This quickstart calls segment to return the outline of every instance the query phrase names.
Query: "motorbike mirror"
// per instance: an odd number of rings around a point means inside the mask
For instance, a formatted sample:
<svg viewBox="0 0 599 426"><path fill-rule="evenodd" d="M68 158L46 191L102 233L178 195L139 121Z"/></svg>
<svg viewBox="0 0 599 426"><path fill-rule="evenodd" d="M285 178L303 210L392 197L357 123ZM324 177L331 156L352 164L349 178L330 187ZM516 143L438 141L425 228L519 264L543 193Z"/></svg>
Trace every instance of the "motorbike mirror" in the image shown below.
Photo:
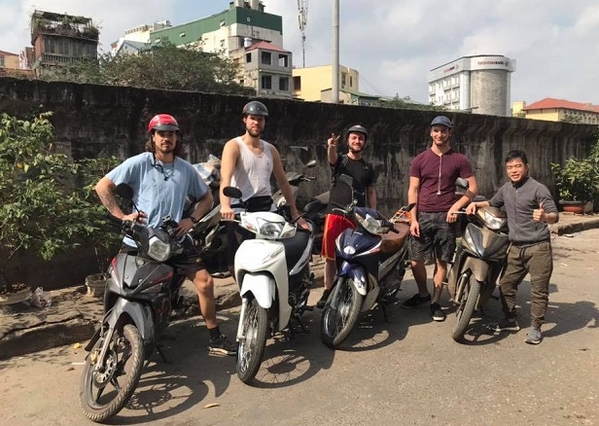
<svg viewBox="0 0 599 426"><path fill-rule="evenodd" d="M242 195L242 193L238 188L232 187L228 186L230 187L227 187L223 188L223 194L228 197L230 198L241 199Z"/></svg>
<svg viewBox="0 0 599 426"><path fill-rule="evenodd" d="M349 186L352 187L353 187L353 178L350 176L344 174L340 174L337 178L339 182Z"/></svg>
<svg viewBox="0 0 599 426"><path fill-rule="evenodd" d="M315 159L311 160L305 165L305 168L310 168L315 167L317 163Z"/></svg>
<svg viewBox="0 0 599 426"><path fill-rule="evenodd" d="M469 187L469 181L463 178L459 177L456 179L455 186L463 190L467 190Z"/></svg>
<svg viewBox="0 0 599 426"><path fill-rule="evenodd" d="M132 187L125 183L121 183L116 186L116 194L118 195L125 200L132 200L133 198L134 193Z"/></svg>

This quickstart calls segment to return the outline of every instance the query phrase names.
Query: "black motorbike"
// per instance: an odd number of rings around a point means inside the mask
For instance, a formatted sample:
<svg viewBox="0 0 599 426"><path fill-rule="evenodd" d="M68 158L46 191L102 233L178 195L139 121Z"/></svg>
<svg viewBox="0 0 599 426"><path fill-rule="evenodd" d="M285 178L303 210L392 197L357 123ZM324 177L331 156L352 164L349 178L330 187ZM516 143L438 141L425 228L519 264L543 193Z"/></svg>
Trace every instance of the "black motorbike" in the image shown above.
<svg viewBox="0 0 599 426"><path fill-rule="evenodd" d="M179 291L185 277L176 273L172 267L164 263L173 256L182 253L186 244L192 245L189 236L176 236L177 223L169 217L164 217L160 227L152 228L133 221L119 221L123 233L135 242L137 249L119 252L112 260L108 272L109 277L104 296L104 315L98 329L84 349L89 352L86 357L80 385L80 401L84 414L94 422L103 422L118 413L129 401L140 379L144 362L155 350L166 360L157 342L169 323L172 309L180 304ZM133 200L133 191L127 184L117 185L116 193L126 200Z"/></svg>
<svg viewBox="0 0 599 426"><path fill-rule="evenodd" d="M504 268L510 243L508 238L507 217L503 211L494 207L485 207L477 209L476 215L467 216L467 223L456 251L453 264L450 269L448 276L448 289L454 303L457 307L455 321L452 331L452 338L457 342L461 342L475 310L481 311L495 289L497 280Z"/></svg>

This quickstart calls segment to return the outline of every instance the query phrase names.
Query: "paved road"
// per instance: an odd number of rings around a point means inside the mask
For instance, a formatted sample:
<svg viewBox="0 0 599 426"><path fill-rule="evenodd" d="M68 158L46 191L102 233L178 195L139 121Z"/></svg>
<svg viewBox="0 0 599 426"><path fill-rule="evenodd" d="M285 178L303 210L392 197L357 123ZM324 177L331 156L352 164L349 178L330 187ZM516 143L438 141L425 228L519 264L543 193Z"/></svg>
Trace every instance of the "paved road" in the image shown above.
<svg viewBox="0 0 599 426"><path fill-rule="evenodd" d="M330 351L321 344L318 333L319 312L309 313L307 320L313 333L299 336L290 342L270 340L256 387L244 386L234 374L234 359L209 357L205 350L207 335L202 323L196 318L178 323L169 329L168 350L172 364L150 363L130 407L114 420L114 424L198 425L307 425L343 425L389 423L404 425L599 425L599 354L597 273L599 268L599 230L591 230L569 237L555 237L555 262L545 339L539 347L524 344L525 329L515 334L490 335L481 333L483 320L479 320L470 331L470 344L456 344L450 337L453 315L444 323L432 323L426 308L412 310L394 309L390 324L385 324L379 312L365 319L344 350ZM0 418L3 425L61 425L86 424L78 406L78 384L84 352L71 346L67 346L0 362ZM529 325L528 284L525 280L520 292L521 325ZM233 336L237 317L235 309L220 313L225 330ZM407 299L416 288L409 275L399 298ZM494 317L500 316L499 302L491 301L487 314ZM321 293L319 288L312 296L315 301ZM220 404L212 408L203 408L212 403Z"/></svg>

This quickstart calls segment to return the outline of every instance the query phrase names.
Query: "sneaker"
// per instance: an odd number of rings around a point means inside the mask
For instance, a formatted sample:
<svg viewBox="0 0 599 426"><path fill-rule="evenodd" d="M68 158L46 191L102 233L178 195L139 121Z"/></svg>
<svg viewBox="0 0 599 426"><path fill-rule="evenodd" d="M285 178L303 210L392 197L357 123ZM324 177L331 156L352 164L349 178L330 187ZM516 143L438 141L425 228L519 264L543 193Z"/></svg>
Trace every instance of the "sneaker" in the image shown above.
<svg viewBox="0 0 599 426"><path fill-rule="evenodd" d="M437 303L433 303L430 305L431 315L432 313L432 318L434 321L438 321L440 322L445 320L446 319L446 315L441 308L441 306Z"/></svg>
<svg viewBox="0 0 599 426"><path fill-rule="evenodd" d="M222 333L218 338L214 340L210 339L208 348L210 354L216 354L233 356L237 355L237 351L238 345L233 343Z"/></svg>
<svg viewBox="0 0 599 426"><path fill-rule="evenodd" d="M427 296L422 296L418 293L417 293L409 299L404 302L402 306L402 307L409 308L413 308L425 303L430 302L431 298L430 292Z"/></svg>
<svg viewBox="0 0 599 426"><path fill-rule="evenodd" d="M327 301L330 294L331 290L329 290L325 289L320 299L317 303L316 305L318 309L323 309Z"/></svg>
<svg viewBox="0 0 599 426"><path fill-rule="evenodd" d="M536 345L542 342L542 334L540 328L539 328L532 326L529 330L526 337L525 342L529 344L533 344Z"/></svg>
<svg viewBox="0 0 599 426"><path fill-rule="evenodd" d="M518 323L515 319L512 320L505 318L495 324L490 325L489 328L493 331L497 332L504 331L516 332L520 330L520 327Z"/></svg>

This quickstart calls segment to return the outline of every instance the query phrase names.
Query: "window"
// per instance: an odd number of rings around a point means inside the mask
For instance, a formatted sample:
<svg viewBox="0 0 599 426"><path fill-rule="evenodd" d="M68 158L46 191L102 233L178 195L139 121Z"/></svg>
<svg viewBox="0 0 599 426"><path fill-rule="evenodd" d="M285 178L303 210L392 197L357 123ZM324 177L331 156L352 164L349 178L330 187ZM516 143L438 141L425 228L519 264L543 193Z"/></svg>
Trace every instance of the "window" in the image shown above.
<svg viewBox="0 0 599 426"><path fill-rule="evenodd" d="M5 56L0 56L0 67L5 67Z"/></svg>
<svg viewBox="0 0 599 426"><path fill-rule="evenodd" d="M281 91L285 91L285 92L289 91L289 79L286 77L280 77L279 80L279 90Z"/></svg>
<svg viewBox="0 0 599 426"><path fill-rule="evenodd" d="M285 67L285 68L289 67L289 63L288 56L286 55L279 54L279 56L278 65L281 67Z"/></svg>
<svg viewBox="0 0 599 426"><path fill-rule="evenodd" d="M353 83L353 76L350 75L350 88L352 88L354 84Z"/></svg>
<svg viewBox="0 0 599 426"><path fill-rule="evenodd" d="M271 53L269 52L264 51L262 52L261 53L261 63L267 65L271 65Z"/></svg>
<svg viewBox="0 0 599 426"><path fill-rule="evenodd" d="M301 78L300 76L297 76L293 77L293 82L294 90L297 91L301 91Z"/></svg>
<svg viewBox="0 0 599 426"><path fill-rule="evenodd" d="M251 53L247 53L246 56L246 63L251 63L252 61L252 57Z"/></svg>
<svg viewBox="0 0 599 426"><path fill-rule="evenodd" d="M344 88L346 87L346 81L347 75L346 73L342 73L341 76L341 87Z"/></svg>
<svg viewBox="0 0 599 426"><path fill-rule="evenodd" d="M262 89L271 90L272 88L272 77L270 76L262 76L261 79L261 87Z"/></svg>

